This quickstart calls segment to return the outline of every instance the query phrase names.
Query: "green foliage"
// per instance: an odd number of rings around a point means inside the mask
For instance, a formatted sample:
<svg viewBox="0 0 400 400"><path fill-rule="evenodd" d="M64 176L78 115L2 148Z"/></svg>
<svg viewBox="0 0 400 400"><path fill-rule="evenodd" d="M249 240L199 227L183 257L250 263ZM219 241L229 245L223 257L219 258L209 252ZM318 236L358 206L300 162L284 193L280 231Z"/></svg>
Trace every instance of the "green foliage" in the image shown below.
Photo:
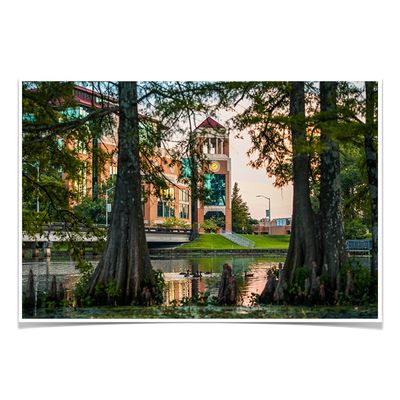
<svg viewBox="0 0 400 400"><path fill-rule="evenodd" d="M354 293L353 297L356 299L361 299L364 295L368 295L370 293L371 283L371 277L369 268L364 265L361 261L356 258L350 258L345 267L340 270L339 273L341 277L341 281L344 288L346 287L347 281L347 270L349 270L353 280L354 288Z"/></svg>
<svg viewBox="0 0 400 400"><path fill-rule="evenodd" d="M77 261L76 267L80 272L82 274L79 280L76 285L75 289L75 293L78 299L82 299L86 298L86 292L87 294L86 288L94 269L92 264L91 263L80 258L78 258Z"/></svg>
<svg viewBox="0 0 400 400"><path fill-rule="evenodd" d="M278 280L279 278L279 271L278 267L274 266L273 266L271 268L270 267L271 273L275 275Z"/></svg>
<svg viewBox="0 0 400 400"><path fill-rule="evenodd" d="M78 215L91 221L95 224L106 224L106 190L108 197L107 203L112 205L114 200L115 190L116 178L109 178L106 183L99 182L96 186L96 192L94 196L90 191L86 196L85 195L79 203L75 205L74 212ZM112 209L111 212L108 212L108 223L110 223L112 215Z"/></svg>
<svg viewBox="0 0 400 400"><path fill-rule="evenodd" d="M250 301L250 305L251 307L255 305L260 303L259 299L260 295L257 293L251 293Z"/></svg>
<svg viewBox="0 0 400 400"><path fill-rule="evenodd" d="M371 215L369 191L367 172L366 168L365 151L353 146L341 146L341 187L343 202L343 208L345 235L345 240L354 239L363 239L368 231L366 230L371 230Z"/></svg>
<svg viewBox="0 0 400 400"><path fill-rule="evenodd" d="M95 292L97 295L101 295L105 293L106 285L104 283L100 282L96 284L95 288Z"/></svg>
<svg viewBox="0 0 400 400"><path fill-rule="evenodd" d="M105 292L112 298L115 298L120 296L122 292L122 288L118 287L118 283L117 279L113 279L107 284L105 288Z"/></svg>
<svg viewBox="0 0 400 400"><path fill-rule="evenodd" d="M164 272L160 269L153 269L153 271L156 283L156 288L157 290L154 298L155 302L160 304L164 301L163 297L164 291L166 284L164 277Z"/></svg>
<svg viewBox="0 0 400 400"><path fill-rule="evenodd" d="M56 305L56 301L49 301L47 302L46 303L46 304L48 308L54 308Z"/></svg>
<svg viewBox="0 0 400 400"><path fill-rule="evenodd" d="M331 278L329 274L325 272L320 275L320 283L327 287L331 284Z"/></svg>
<svg viewBox="0 0 400 400"><path fill-rule="evenodd" d="M303 292L305 291L305 280L310 278L311 273L310 269L309 269L305 267L297 267L295 271L294 279L293 284L290 290L290 293L297 294L299 285L301 287ZM278 278L279 270L275 271L272 272L276 274Z"/></svg>
<svg viewBox="0 0 400 400"><path fill-rule="evenodd" d="M165 219L161 225L161 226L165 227L176 228L190 228L190 224L184 221L182 221L178 219L175 217L172 217Z"/></svg>
<svg viewBox="0 0 400 400"><path fill-rule="evenodd" d="M64 299L63 298L60 302L60 306L63 307L72 307L72 301Z"/></svg>
<svg viewBox="0 0 400 400"><path fill-rule="evenodd" d="M91 173L91 166L94 159L98 172L102 171L110 156L99 148L91 149L91 144L111 122L109 115L112 110L97 109L93 106L87 116L80 115L73 91L74 87L73 82L22 82L22 91L22 222L24 231L31 236L44 232L43 226L56 222L64 222L67 230L55 233L60 239L69 241L75 258L81 257L78 250L74 248L75 234L81 231L80 223L94 236L103 237L102 232L94 226L91 220L74 212L72 204L81 201L87 173ZM89 128L89 123L97 119L96 123ZM70 185L65 185L64 179L69 179ZM40 212L36 213L38 202ZM86 155L78 153L86 150Z"/></svg>
<svg viewBox="0 0 400 400"><path fill-rule="evenodd" d="M182 307L194 305L196 306L200 306L217 305L219 301L218 297L214 296L210 299L210 292L198 292L200 293L189 297L186 296L179 300L175 299L170 302L170 306L176 307L178 306L182 306Z"/></svg>
<svg viewBox="0 0 400 400"><path fill-rule="evenodd" d="M94 304L95 300L96 299L91 298L91 296L87 296L81 299L81 305L84 307L90 307Z"/></svg>
<svg viewBox="0 0 400 400"><path fill-rule="evenodd" d="M287 184L291 177L291 150L288 145L287 128L291 125L288 116L291 83L287 82L227 82L223 85L224 91L218 94L222 104L228 107L232 107L239 103L245 108L243 112L237 114L232 119L230 127L240 132L248 131L253 145L246 153L250 158L249 165L254 169L265 168L268 177L275 177L274 185L281 187Z"/></svg>
<svg viewBox="0 0 400 400"><path fill-rule="evenodd" d="M204 221L200 226L207 232L214 232L214 233L219 229L225 225L225 222L223 217L219 218L216 218L214 215L213 217Z"/></svg>

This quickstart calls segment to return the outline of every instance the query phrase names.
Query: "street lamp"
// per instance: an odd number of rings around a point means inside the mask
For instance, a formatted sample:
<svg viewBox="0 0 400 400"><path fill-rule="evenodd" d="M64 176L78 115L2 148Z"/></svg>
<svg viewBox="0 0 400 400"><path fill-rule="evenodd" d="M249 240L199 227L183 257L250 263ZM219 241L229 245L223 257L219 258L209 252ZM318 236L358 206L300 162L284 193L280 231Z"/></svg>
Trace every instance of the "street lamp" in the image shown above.
<svg viewBox="0 0 400 400"><path fill-rule="evenodd" d="M115 186L112 187L106 190L106 229L108 225L108 191L113 189Z"/></svg>
<svg viewBox="0 0 400 400"><path fill-rule="evenodd" d="M271 222L270 207L270 198L267 197L262 195L258 195L255 197L263 197L267 199L268 199L269 203L268 215L269 221L269 235L271 235Z"/></svg>

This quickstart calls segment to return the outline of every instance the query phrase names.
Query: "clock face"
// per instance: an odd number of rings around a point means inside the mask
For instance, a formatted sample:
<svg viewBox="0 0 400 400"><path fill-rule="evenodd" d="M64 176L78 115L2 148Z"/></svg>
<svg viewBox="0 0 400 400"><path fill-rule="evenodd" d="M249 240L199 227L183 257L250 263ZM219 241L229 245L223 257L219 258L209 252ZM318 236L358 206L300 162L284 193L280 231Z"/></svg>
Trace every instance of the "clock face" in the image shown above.
<svg viewBox="0 0 400 400"><path fill-rule="evenodd" d="M213 162L211 165L211 169L214 171L217 171L219 168L219 164L217 162Z"/></svg>

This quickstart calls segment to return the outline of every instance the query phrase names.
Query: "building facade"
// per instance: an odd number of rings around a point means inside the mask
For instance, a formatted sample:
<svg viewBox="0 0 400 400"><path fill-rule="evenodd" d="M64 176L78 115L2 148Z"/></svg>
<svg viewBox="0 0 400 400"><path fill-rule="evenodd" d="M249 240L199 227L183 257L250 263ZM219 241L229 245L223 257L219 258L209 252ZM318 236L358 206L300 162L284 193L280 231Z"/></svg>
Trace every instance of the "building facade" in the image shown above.
<svg viewBox="0 0 400 400"><path fill-rule="evenodd" d="M212 195L207 198L203 205L197 200L196 217L198 224L205 222L203 221L213 217L218 218L223 218L225 222L225 229L232 230L231 189L232 184L231 173L231 160L229 154L229 138L224 127L213 119L209 117L198 126L195 131L200 132L200 137L199 141L203 152L209 160L209 168L212 174L205 174L204 181L205 188L212 191Z"/></svg>
<svg viewBox="0 0 400 400"><path fill-rule="evenodd" d="M194 215L192 215L192 203L190 187L178 181L182 166L174 165L168 157L166 149L160 149L162 159L155 159L163 168L163 172L168 182L168 189L159 197L152 195L146 196L148 201L143 201L142 206L145 225L150 226L159 225L169 218L174 217L197 228L207 219L215 217L224 219L226 229L231 229L232 224L231 207L231 161L229 155L229 139L223 126L211 118L206 118L195 130L198 134L197 144L209 160L209 168L212 173L205 173L204 185L212 193L202 205L200 201L196 201ZM99 182L106 182L109 177L116 177L118 170L118 120L112 132L103 132L101 138L93 139L91 143L72 143L62 145L75 146L79 158L87 163L89 172L82 170L82 180L79 185L79 189L82 195L93 195ZM90 112L90 108L97 104L100 108L105 100L90 90L76 86L74 94L79 106L73 111L77 117L84 117ZM89 150L94 147L100 148L111 156L111 160L106 163L105 170L105 175L99 172L89 156ZM78 187L76 182L69 182L67 175L61 174L68 187ZM148 193L153 191L152 184L144 184L143 189ZM142 115L141 120L146 120ZM113 99L108 99L110 103Z"/></svg>
<svg viewBox="0 0 400 400"><path fill-rule="evenodd" d="M269 232L269 221L265 218L257 225L253 225L253 234L258 235L266 235L264 234L279 235L290 234L292 227L292 218L279 218L271 220L271 232Z"/></svg>

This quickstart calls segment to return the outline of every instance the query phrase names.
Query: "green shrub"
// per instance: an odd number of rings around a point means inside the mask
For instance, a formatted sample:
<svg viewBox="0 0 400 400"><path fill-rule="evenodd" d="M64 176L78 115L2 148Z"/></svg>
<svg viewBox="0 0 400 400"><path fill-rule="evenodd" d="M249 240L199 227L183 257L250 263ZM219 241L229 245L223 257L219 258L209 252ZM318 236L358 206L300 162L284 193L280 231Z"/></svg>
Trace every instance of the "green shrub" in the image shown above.
<svg viewBox="0 0 400 400"><path fill-rule="evenodd" d="M310 272L311 272L308 268L304 267L299 267L297 268L296 268L294 277L293 284L290 290L290 293L297 294L298 289L299 285L301 287L303 292L304 292L305 288L305 279L310 278ZM275 273L274 271L271 272Z"/></svg>

